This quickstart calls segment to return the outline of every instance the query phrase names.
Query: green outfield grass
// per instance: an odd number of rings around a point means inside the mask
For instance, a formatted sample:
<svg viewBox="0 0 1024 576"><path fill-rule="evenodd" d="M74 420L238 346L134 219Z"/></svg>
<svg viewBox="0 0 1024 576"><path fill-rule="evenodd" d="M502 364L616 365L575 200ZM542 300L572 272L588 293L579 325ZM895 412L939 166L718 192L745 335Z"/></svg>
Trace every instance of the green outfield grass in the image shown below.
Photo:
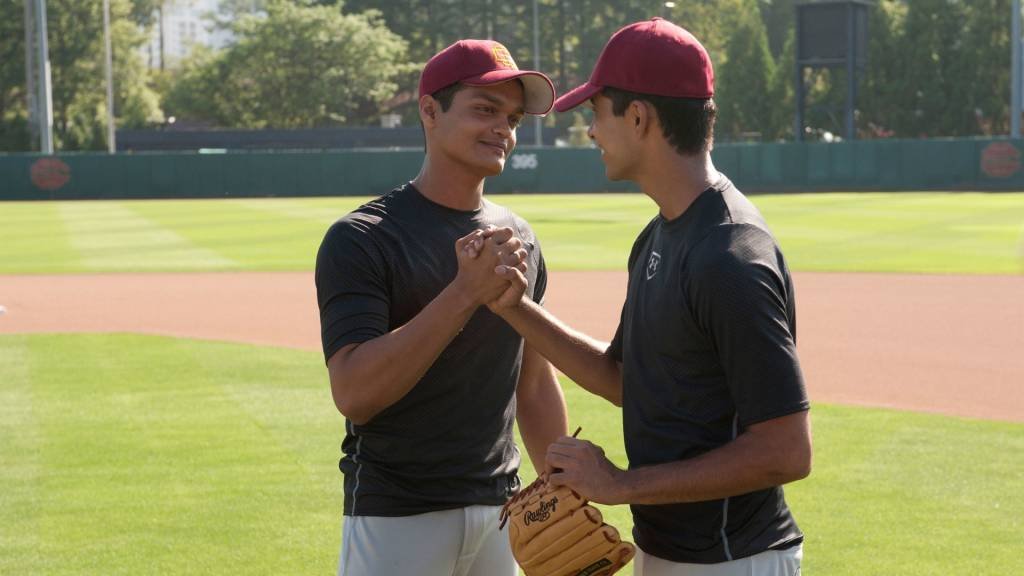
<svg viewBox="0 0 1024 576"><path fill-rule="evenodd" d="M350 198L0 203L0 274L156 271L307 270L313 267L316 249L329 224L367 199ZM805 271L856 271L1014 274L1024 272L1024 193L1004 194L962 193L832 193L753 196L779 239L793 269ZM512 207L534 225L551 269L624 269L632 240L657 211L652 201L639 193L625 194L494 196L494 200Z"/></svg>
<svg viewBox="0 0 1024 576"><path fill-rule="evenodd" d="M0 574L333 574L340 537L341 479L336 463L344 423L332 405L321 357L315 352L136 335L35 335L0 338ZM1019 493L1024 477L1024 425L883 410L814 405L815 469L811 477L788 487L787 496L807 537L804 568L807 575L897 574L904 576L943 574L1002 575L1024 573L1019 547L1024 538L1024 502ZM604 446L614 460L624 464L619 414L612 406L564 382L573 425L582 425L585 437ZM610 520L628 532L631 524L626 507L604 508ZM528 463L522 473L527 481L534 476Z"/></svg>

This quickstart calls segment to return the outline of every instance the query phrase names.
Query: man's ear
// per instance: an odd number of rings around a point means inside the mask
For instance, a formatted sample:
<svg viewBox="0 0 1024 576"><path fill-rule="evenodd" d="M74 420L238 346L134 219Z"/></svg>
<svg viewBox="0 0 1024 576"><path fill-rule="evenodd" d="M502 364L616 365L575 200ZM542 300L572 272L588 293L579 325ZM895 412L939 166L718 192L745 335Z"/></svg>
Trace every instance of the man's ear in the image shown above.
<svg viewBox="0 0 1024 576"><path fill-rule="evenodd" d="M653 116L654 112L649 103L639 100L635 100L630 103L627 113L629 120L632 124L633 130L636 136L641 137L647 133L651 126L654 119Z"/></svg>
<svg viewBox="0 0 1024 576"><path fill-rule="evenodd" d="M428 94L419 98L419 113L421 121L425 128L432 128L436 122L436 117L441 111L440 103Z"/></svg>

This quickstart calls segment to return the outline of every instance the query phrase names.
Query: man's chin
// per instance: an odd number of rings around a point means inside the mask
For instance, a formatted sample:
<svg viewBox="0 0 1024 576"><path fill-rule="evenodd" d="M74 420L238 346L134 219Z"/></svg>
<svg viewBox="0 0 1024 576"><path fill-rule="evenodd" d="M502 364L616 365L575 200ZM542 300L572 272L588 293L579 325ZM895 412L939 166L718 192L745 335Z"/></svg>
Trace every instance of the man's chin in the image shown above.
<svg viewBox="0 0 1024 576"><path fill-rule="evenodd" d="M491 177L500 175L503 171L505 166L505 161L501 160L500 162L494 162L481 165L481 170L484 174L485 177Z"/></svg>

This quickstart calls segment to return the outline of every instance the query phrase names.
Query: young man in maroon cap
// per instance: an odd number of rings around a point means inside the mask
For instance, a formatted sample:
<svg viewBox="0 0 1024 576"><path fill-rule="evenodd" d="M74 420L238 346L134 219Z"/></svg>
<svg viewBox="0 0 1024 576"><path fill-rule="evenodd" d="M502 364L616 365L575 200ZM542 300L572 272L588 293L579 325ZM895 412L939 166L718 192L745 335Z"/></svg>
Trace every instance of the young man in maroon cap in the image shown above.
<svg viewBox="0 0 1024 576"><path fill-rule="evenodd" d="M567 432L564 400L550 364L484 305L510 290L510 283L494 274L498 263L517 267L530 301L541 302L546 284L545 264L533 232L522 218L482 197L485 178L500 174L516 142L516 128L525 114L546 115L554 102L554 86L542 73L518 70L505 47L494 41L461 40L434 56L423 69L419 87L419 111L426 138L426 156L417 178L348 214L328 230L317 255L316 282L324 349L334 403L347 420L340 467L344 475L344 525L338 573L347 576L429 575L514 576L517 572L506 534L497 532L500 506L519 489L519 458L512 427L516 418L533 463L542 469L547 445ZM465 254L469 245L481 255L472 259Z"/></svg>
<svg viewBox="0 0 1024 576"><path fill-rule="evenodd" d="M792 281L781 251L757 209L712 164L710 153L715 115L712 67L705 49L689 32L657 18L622 28L608 41L588 82L560 98L554 106L562 112L588 101L594 110L589 134L599 148L610 180L633 179L661 210L637 238L630 255L628 290L615 338L608 346L566 327L525 298L495 309L540 352L583 387L621 406L629 470L619 469L592 443L563 436L548 449L547 464L553 483L567 485L596 503L632 505L637 545L636 572L639 576L693 575L798 575L804 539L786 504L781 485L809 475L812 453L806 393L795 347L795 308ZM499 267L501 277L525 281L513 268Z"/></svg>

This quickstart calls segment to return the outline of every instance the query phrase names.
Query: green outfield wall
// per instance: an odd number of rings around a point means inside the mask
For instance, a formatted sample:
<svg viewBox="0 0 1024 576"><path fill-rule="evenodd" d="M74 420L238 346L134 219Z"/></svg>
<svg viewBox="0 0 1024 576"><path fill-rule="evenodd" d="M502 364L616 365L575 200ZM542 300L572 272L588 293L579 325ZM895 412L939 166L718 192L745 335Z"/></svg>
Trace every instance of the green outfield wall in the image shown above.
<svg viewBox="0 0 1024 576"><path fill-rule="evenodd" d="M361 151L101 154L97 153L58 154L50 157L34 154L0 155L0 200L57 199L193 198L291 196L376 195L416 176L422 160L421 151ZM747 192L804 192L830 190L1024 190L1024 140L881 140L835 143L718 144L713 153L716 166ZM560 193L636 190L632 184L607 181L598 151L592 149L520 148L510 158L502 175L488 181L487 192Z"/></svg>

